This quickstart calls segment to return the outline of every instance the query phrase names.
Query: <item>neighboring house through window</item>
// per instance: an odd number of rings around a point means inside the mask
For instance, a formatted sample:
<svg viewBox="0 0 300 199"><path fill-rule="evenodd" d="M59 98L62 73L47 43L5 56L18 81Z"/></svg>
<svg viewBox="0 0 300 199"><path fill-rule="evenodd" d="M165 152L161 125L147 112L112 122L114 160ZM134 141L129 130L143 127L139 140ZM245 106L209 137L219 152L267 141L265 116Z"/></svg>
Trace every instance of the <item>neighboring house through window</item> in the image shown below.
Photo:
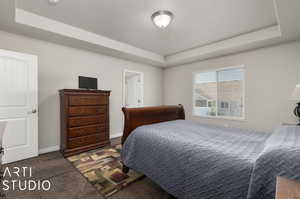
<svg viewBox="0 0 300 199"><path fill-rule="evenodd" d="M229 118L233 118L240 119L244 118L244 67L234 67L236 68L231 68L219 70L208 72L199 72L194 74L194 88L193 92L194 98L194 115L199 116L214 117Z"/></svg>

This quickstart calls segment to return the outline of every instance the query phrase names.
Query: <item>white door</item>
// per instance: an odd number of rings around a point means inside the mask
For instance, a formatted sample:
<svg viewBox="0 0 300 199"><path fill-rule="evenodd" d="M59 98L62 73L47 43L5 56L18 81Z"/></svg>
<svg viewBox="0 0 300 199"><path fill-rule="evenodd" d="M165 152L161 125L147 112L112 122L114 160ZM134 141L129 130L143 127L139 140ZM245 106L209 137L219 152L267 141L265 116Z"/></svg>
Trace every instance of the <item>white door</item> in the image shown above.
<svg viewBox="0 0 300 199"><path fill-rule="evenodd" d="M38 105L37 96L37 57L32 55L23 54L4 50L0 50L0 121L6 121L6 127L4 132L3 141L4 152L3 163L7 163L29 158L38 155L38 118L37 109Z"/></svg>

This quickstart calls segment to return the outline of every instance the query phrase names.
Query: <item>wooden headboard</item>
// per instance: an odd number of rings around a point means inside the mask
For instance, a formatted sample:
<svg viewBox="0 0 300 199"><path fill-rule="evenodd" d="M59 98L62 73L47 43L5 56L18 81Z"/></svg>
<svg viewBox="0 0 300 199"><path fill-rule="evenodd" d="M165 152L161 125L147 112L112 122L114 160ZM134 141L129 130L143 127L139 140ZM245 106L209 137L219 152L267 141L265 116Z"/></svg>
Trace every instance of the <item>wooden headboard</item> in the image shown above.
<svg viewBox="0 0 300 199"><path fill-rule="evenodd" d="M176 106L157 106L153 107L131 108L127 108L123 107L122 110L124 114L125 119L124 120L124 129L122 139L122 144L123 144L132 131L138 127L144 125L174 120L181 119L185 119L185 115L183 106L182 105L178 105Z"/></svg>

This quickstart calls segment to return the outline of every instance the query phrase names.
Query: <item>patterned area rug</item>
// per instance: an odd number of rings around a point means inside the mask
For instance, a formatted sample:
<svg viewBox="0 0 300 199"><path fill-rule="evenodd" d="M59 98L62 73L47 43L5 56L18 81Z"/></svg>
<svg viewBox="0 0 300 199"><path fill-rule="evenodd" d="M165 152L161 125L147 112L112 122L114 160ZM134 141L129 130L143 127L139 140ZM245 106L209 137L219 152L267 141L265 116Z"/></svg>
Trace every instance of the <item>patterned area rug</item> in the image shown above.
<svg viewBox="0 0 300 199"><path fill-rule="evenodd" d="M143 175L132 170L131 169L127 175L122 172L122 166L120 161L120 157L121 145L116 146L107 148L99 149L92 151L73 156L67 158L74 166L79 172L83 174L92 185L99 191L101 195L107 198L132 183L143 177Z"/></svg>

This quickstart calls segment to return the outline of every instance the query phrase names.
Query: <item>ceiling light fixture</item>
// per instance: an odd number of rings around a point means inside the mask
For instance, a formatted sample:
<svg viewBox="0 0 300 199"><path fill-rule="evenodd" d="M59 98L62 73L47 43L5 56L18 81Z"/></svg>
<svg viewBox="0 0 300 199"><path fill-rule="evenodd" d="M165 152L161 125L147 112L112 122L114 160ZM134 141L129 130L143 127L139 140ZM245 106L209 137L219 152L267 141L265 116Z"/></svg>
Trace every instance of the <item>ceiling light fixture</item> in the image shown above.
<svg viewBox="0 0 300 199"><path fill-rule="evenodd" d="M165 10L160 10L152 14L151 18L153 22L157 27L162 28L162 29L167 27L170 24L174 17L173 13L169 11Z"/></svg>
<svg viewBox="0 0 300 199"><path fill-rule="evenodd" d="M59 0L48 0L48 3L51 5L56 5L61 1Z"/></svg>

